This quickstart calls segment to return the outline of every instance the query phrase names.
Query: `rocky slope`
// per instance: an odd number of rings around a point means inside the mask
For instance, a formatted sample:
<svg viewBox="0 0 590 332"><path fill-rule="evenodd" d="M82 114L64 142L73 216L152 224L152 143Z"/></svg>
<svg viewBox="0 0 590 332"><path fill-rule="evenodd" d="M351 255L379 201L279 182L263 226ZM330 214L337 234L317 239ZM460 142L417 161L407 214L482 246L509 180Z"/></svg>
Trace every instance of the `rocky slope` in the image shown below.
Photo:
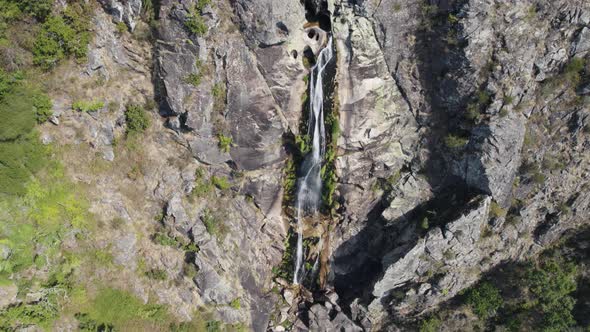
<svg viewBox="0 0 590 332"><path fill-rule="evenodd" d="M238 0L209 2L201 0L100 0L92 22L94 36L86 63L62 67L53 79L54 117L41 127L43 141L60 146L68 178L89 188L90 210L101 223L123 220L116 228L105 228L92 240L111 251L121 274L114 278L106 268L100 276L140 297L170 306L175 317L181 321L196 319L195 309L201 308L223 323L254 330L373 331L411 329L417 321L477 282L485 272L507 262L528 260L590 220L589 177L590 167L590 3L582 0L535 1L451 0L446 1L352 0ZM338 120L333 141L335 183L334 202L326 209L320 225L307 225L305 235L311 242L322 239L307 260L320 254L323 272L319 288L315 282L294 287L277 269L289 265L294 221L287 182L295 176L292 163L298 160L297 140L304 135L308 68L330 35L334 41L335 58L328 85L329 97L325 104ZM125 104L151 104L152 125L135 144L120 144L125 136ZM70 105L79 98L105 100L107 106L90 113L72 111ZM145 267L165 270L165 281L147 279L140 275ZM150 24L143 13L147 8L154 13ZM162 238L174 239L174 245L162 245ZM69 322L59 320L56 327L66 329ZM4 287L0 294L15 293L14 288ZM128 31L120 32L118 22L125 23Z"/></svg>

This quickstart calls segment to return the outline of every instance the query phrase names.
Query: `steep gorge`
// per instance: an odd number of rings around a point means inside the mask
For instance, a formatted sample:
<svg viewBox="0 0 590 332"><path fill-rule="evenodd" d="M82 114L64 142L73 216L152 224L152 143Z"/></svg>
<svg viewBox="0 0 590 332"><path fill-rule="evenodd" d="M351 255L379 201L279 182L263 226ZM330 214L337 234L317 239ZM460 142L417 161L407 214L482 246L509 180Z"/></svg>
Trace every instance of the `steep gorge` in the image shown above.
<svg viewBox="0 0 590 332"><path fill-rule="evenodd" d="M206 329L270 331L393 331L418 330L427 317L446 317L441 330L507 326L507 322L460 314L462 293L506 265L533 260L567 235L584 244L590 214L588 149L590 137L590 5L584 0L502 2L490 0L407 1L389 0L242 0L220 1L190 0L104 0L92 7L92 38L86 60L64 62L42 77L53 103L53 116L39 127L41 141L56 148L53 157L63 162L63 176L83 190L98 228L65 234L59 257L70 257L73 253L102 258L103 265L69 263L69 279L81 284L89 298L100 298L99 283L134 294L141 303L164 305L173 324L206 323ZM0 291L8 300L0 302L0 311L45 301L49 271L33 268L12 274ZM84 313L69 308L50 321L51 329L76 330ZM130 107L142 104L150 121L139 137L130 135ZM81 100L103 102L97 109L83 112L72 106ZM8 260L14 250L0 241L0 258ZM51 251L40 244L36 254L41 257ZM54 2L54 12L72 4ZM36 326L9 322L12 329ZM587 280L585 264L577 280ZM120 321L113 321L114 327L126 329Z"/></svg>

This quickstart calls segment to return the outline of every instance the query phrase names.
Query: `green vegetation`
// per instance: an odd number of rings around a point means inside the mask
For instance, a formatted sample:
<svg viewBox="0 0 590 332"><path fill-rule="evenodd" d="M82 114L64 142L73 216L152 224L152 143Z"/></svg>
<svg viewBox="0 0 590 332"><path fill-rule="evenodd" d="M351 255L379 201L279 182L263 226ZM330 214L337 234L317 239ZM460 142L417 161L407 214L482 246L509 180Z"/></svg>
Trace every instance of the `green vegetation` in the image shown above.
<svg viewBox="0 0 590 332"><path fill-rule="evenodd" d="M69 4L60 15L54 16L49 16L46 21L42 24L41 29L34 43L33 48L34 63L44 69L48 70L55 66L62 60L70 56L80 59L86 58L87 52L87 45L91 39L90 28L90 6L81 2Z"/></svg>
<svg viewBox="0 0 590 332"><path fill-rule="evenodd" d="M231 184L226 177L211 176L211 183L216 187L221 190L226 190L230 188L231 186Z"/></svg>
<svg viewBox="0 0 590 332"><path fill-rule="evenodd" d="M176 248L183 250L187 252L198 252L199 250L198 246L194 242L186 243L182 239L177 237L173 237L164 232L156 232L152 237L152 241L157 244L164 246L168 246Z"/></svg>
<svg viewBox="0 0 590 332"><path fill-rule="evenodd" d="M507 212L507 211L500 206L496 201L492 201L490 205L490 216L494 218L501 218L506 216Z"/></svg>
<svg viewBox="0 0 590 332"><path fill-rule="evenodd" d="M221 133L217 136L219 141L218 145L221 151L228 153L230 152L230 149L233 144L233 140L231 136L225 136L225 135Z"/></svg>
<svg viewBox="0 0 590 332"><path fill-rule="evenodd" d="M202 12L205 7L210 3L210 0L199 0L193 9L189 13L186 18L184 22L185 27L189 32L198 36L201 36L207 33L208 28L202 16Z"/></svg>
<svg viewBox="0 0 590 332"><path fill-rule="evenodd" d="M420 324L419 331L422 332L436 332L441 324L441 320L434 316L432 316L423 320Z"/></svg>
<svg viewBox="0 0 590 332"><path fill-rule="evenodd" d="M566 167L564 163L560 160L559 156L552 155L548 154L546 154L543 159L542 165L543 169L545 169L551 171L563 170Z"/></svg>
<svg viewBox="0 0 590 332"><path fill-rule="evenodd" d="M213 215L213 214L209 209L205 209L202 214L201 219L205 226L208 233L216 237L219 242L222 242L229 230L223 221L219 218Z"/></svg>
<svg viewBox="0 0 590 332"><path fill-rule="evenodd" d="M546 97L551 95L554 93L563 91L563 88L573 90L581 83L586 64L586 59L573 56L565 66L560 74L545 81L542 88L542 95Z"/></svg>
<svg viewBox="0 0 590 332"><path fill-rule="evenodd" d="M116 24L116 28L117 32L119 35L123 35L124 33L128 31L127 25L123 22L121 21Z"/></svg>
<svg viewBox="0 0 590 332"><path fill-rule="evenodd" d="M170 320L169 315L162 305L144 304L137 298L128 292L111 288L102 288L98 293L91 301L85 302L82 296L86 294L80 294L78 300L83 301L79 305L79 311L76 315L81 329L92 330L93 327L100 326L109 326L113 330L124 330L141 326L143 322L152 323Z"/></svg>
<svg viewBox="0 0 590 332"><path fill-rule="evenodd" d="M241 303L240 298L235 298L235 299L231 301L229 305L231 305L229 306L235 309L240 309L241 307Z"/></svg>
<svg viewBox="0 0 590 332"><path fill-rule="evenodd" d="M424 217L420 222L420 228L423 230L428 230L429 228L429 219L426 217Z"/></svg>
<svg viewBox="0 0 590 332"><path fill-rule="evenodd" d="M72 109L83 112L90 112L97 111L104 107L104 102L99 100L89 101L78 100L72 104Z"/></svg>
<svg viewBox="0 0 590 332"><path fill-rule="evenodd" d="M553 332L575 330L576 320L581 312L585 310L583 306L576 312L575 308L576 300L575 296L585 296L584 292L576 293L578 283L585 283L584 279L577 279L580 275L579 269L588 269L583 262L587 259L587 255L583 253L585 249L576 245L578 239L570 240L569 247L548 249L537 260L526 263L503 266L484 281L467 291L462 299L480 319L478 326L486 326L486 330L495 327L500 330L519 331L540 331ZM446 313L444 309L439 315ZM572 249L578 252L573 254Z"/></svg>
<svg viewBox="0 0 590 332"><path fill-rule="evenodd" d="M167 279L167 273L162 269L151 269L147 271L146 270L145 275L149 278L155 280L163 281Z"/></svg>
<svg viewBox="0 0 590 332"><path fill-rule="evenodd" d="M281 263L277 266L272 267L272 271L274 278L281 278L287 280L292 280L294 271L293 270L294 267L293 246L295 244L296 238L295 234L292 228L290 228L285 239L285 251L284 249Z"/></svg>
<svg viewBox="0 0 590 332"><path fill-rule="evenodd" d="M451 149L456 149L464 147L470 141L466 138L464 138L453 134L449 134L444 138L444 142L447 147Z"/></svg>
<svg viewBox="0 0 590 332"><path fill-rule="evenodd" d="M498 309L502 306L503 302L502 296L497 288L491 284L485 282L467 292L466 303L470 306L474 313L482 319L486 319L495 314Z"/></svg>
<svg viewBox="0 0 590 332"><path fill-rule="evenodd" d="M127 126L127 134L130 135L141 133L145 131L149 127L151 123L150 119L143 107L136 105L131 104L126 106L125 115Z"/></svg>
<svg viewBox="0 0 590 332"><path fill-rule="evenodd" d="M340 134L340 128L338 116L338 110L339 102L336 93L332 103L332 109L325 114L325 125L328 131L325 154L325 162L321 169L321 174L323 186L322 189L322 200L325 210L332 215L336 213L335 209L334 194L337 184L337 178L335 164L337 145L337 141Z"/></svg>
<svg viewBox="0 0 590 332"><path fill-rule="evenodd" d="M0 194L24 194L25 186L32 176L42 168L45 163L48 153L48 148L42 145L39 141L38 135L34 128L37 123L44 122L51 114L51 101L48 96L33 87L25 81L25 75L19 72L7 73L0 68Z"/></svg>
<svg viewBox="0 0 590 332"><path fill-rule="evenodd" d="M212 93L214 101L214 109L217 113L222 114L224 113L226 102L226 89L224 84L220 83L216 83L212 88Z"/></svg>
<svg viewBox="0 0 590 332"><path fill-rule="evenodd" d="M310 152L312 147L310 143L311 139L309 135L305 134L303 135L296 135L295 138L295 143L298 149L301 156L303 156Z"/></svg>
<svg viewBox="0 0 590 332"><path fill-rule="evenodd" d="M465 117L467 119L474 123L478 123L482 117L482 113L489 105L492 99L492 95L488 91L484 90L481 90L476 93L474 98L467 106ZM485 70L491 72L495 63L490 62L487 67L490 68Z"/></svg>
<svg viewBox="0 0 590 332"><path fill-rule="evenodd" d="M297 180L296 167L294 162L292 158L291 158L286 161L286 164L283 173L283 204L286 206L291 206L294 202L295 197L296 193Z"/></svg>

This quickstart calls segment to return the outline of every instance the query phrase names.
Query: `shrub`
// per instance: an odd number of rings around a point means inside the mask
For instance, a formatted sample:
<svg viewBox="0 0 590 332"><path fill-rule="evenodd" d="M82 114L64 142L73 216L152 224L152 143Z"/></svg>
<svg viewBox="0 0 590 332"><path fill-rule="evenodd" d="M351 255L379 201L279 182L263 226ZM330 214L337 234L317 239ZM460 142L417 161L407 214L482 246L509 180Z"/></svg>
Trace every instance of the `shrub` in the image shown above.
<svg viewBox="0 0 590 332"><path fill-rule="evenodd" d="M147 271L146 270L145 275L149 278L155 280L163 281L167 279L167 274L164 270L160 269L151 269Z"/></svg>
<svg viewBox="0 0 590 332"><path fill-rule="evenodd" d="M199 73L191 73L187 75L184 80L187 84L190 84L196 87L200 85L202 79L202 75Z"/></svg>
<svg viewBox="0 0 590 332"><path fill-rule="evenodd" d="M29 14L34 17L40 21L43 21L50 15L53 4L53 0L19 0L18 3L20 9L24 12Z"/></svg>
<svg viewBox="0 0 590 332"><path fill-rule="evenodd" d="M552 259L529 270L527 278L531 293L535 295L538 300L538 307L543 315L543 327L545 331L565 331L575 323L571 312L574 306L575 301L570 295L576 290L577 286L576 280L577 272L576 266L571 263L565 263Z"/></svg>
<svg viewBox="0 0 590 332"><path fill-rule="evenodd" d="M201 217L201 219L205 226L208 233L216 237L218 241L222 241L226 234L228 230L224 223L213 215L210 210L206 209Z"/></svg>
<svg viewBox="0 0 590 332"><path fill-rule="evenodd" d="M444 139L445 144L448 148L455 149L464 147L469 141L468 139L454 135L455 134L448 134Z"/></svg>
<svg viewBox="0 0 590 332"><path fill-rule="evenodd" d="M222 177L212 176L211 179L212 184L214 185L221 190L226 190L230 188L232 186L231 185L226 177Z"/></svg>
<svg viewBox="0 0 590 332"><path fill-rule="evenodd" d="M426 217L425 217L421 220L420 224L420 228L424 230L428 230L429 228L429 219Z"/></svg>
<svg viewBox="0 0 590 332"><path fill-rule="evenodd" d="M433 316L425 319L421 322L419 330L421 332L436 332L441 324L441 322L439 318Z"/></svg>
<svg viewBox="0 0 590 332"><path fill-rule="evenodd" d="M200 13L198 13L193 12L188 15L187 16L184 22L185 27L186 27L189 32L198 36L201 36L205 34L208 30L208 28L204 21Z"/></svg>
<svg viewBox="0 0 590 332"><path fill-rule="evenodd" d="M189 13L186 18L184 22L185 27L193 34L200 36L204 35L209 30L203 19L201 15L203 10L206 6L210 4L210 0L198 0L197 4L194 7Z"/></svg>
<svg viewBox="0 0 590 332"><path fill-rule="evenodd" d="M151 124L150 118L141 106L131 104L126 106L125 115L127 127L127 134L131 134L144 132Z"/></svg>
<svg viewBox="0 0 590 332"><path fill-rule="evenodd" d="M240 298L235 298L235 299L231 301L229 305L231 305L229 306L235 309L240 309L241 307L241 303Z"/></svg>
<svg viewBox="0 0 590 332"><path fill-rule="evenodd" d="M104 102L97 100L92 101L88 101L78 100L79 101L75 101L72 105L72 109L83 112L88 112L97 111L104 107Z"/></svg>
<svg viewBox="0 0 590 332"><path fill-rule="evenodd" d="M36 116L37 123L42 123L47 121L52 114L52 109L53 105L51 100L46 94L38 92L32 96L32 102Z"/></svg>
<svg viewBox="0 0 590 332"><path fill-rule="evenodd" d="M69 4L61 15L48 17L43 25L33 46L33 60L35 64L47 70L57 65L60 61L69 56L73 56L78 59L86 57L87 53L87 46L91 37L89 30L90 21L88 5L80 4Z"/></svg>
<svg viewBox="0 0 590 332"><path fill-rule="evenodd" d="M116 25L116 29L118 34L121 35L128 31L127 25L123 22L118 22Z"/></svg>
<svg viewBox="0 0 590 332"><path fill-rule="evenodd" d="M580 83L581 77L580 73L584 70L586 62L584 58L577 57L573 57L566 66L564 70L565 79L573 85L571 86L576 86Z"/></svg>
<svg viewBox="0 0 590 332"><path fill-rule="evenodd" d="M228 153L230 152L230 149L233 144L233 140L231 136L226 136L223 134L218 134L218 138L219 142L218 145L221 151Z"/></svg>
<svg viewBox="0 0 590 332"><path fill-rule="evenodd" d="M225 108L226 89L224 84L220 83L216 83L212 88L212 93L214 100L214 107L215 111L222 114Z"/></svg>
<svg viewBox="0 0 590 332"><path fill-rule="evenodd" d="M495 218L501 218L506 216L507 212L507 211L500 206L496 201L492 201L490 205L490 215Z"/></svg>
<svg viewBox="0 0 590 332"><path fill-rule="evenodd" d="M477 287L470 290L467 295L466 302L477 316L484 320L493 315L495 315L496 310L502 306L503 300L498 289L490 283L484 282Z"/></svg>

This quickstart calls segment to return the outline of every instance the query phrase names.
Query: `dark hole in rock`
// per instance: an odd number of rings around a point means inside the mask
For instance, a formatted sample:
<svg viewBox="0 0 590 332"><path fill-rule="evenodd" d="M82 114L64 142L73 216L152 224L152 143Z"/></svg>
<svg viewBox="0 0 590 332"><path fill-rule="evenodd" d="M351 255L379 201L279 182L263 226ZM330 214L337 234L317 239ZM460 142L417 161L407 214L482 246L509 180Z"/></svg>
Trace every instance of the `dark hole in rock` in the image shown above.
<svg viewBox="0 0 590 332"><path fill-rule="evenodd" d="M288 35L289 33L289 31L286 25L282 22L277 22L276 25L277 28L283 33Z"/></svg>
<svg viewBox="0 0 590 332"><path fill-rule="evenodd" d="M303 60L304 64L307 63L310 67L314 66L316 61L315 56L312 50L309 46L306 46L303 52Z"/></svg>
<svg viewBox="0 0 590 332"><path fill-rule="evenodd" d="M316 31L314 29L310 29L308 33L308 37L311 39L313 39L316 35Z"/></svg>
<svg viewBox="0 0 590 332"><path fill-rule="evenodd" d="M296 58L297 60L298 54L299 53L295 50L292 50L291 54L295 60Z"/></svg>
<svg viewBox="0 0 590 332"><path fill-rule="evenodd" d="M305 7L306 13L306 18L308 22L318 22L320 29L328 32L331 31L331 27L330 14L328 8L328 1L304 0L303 2Z"/></svg>

